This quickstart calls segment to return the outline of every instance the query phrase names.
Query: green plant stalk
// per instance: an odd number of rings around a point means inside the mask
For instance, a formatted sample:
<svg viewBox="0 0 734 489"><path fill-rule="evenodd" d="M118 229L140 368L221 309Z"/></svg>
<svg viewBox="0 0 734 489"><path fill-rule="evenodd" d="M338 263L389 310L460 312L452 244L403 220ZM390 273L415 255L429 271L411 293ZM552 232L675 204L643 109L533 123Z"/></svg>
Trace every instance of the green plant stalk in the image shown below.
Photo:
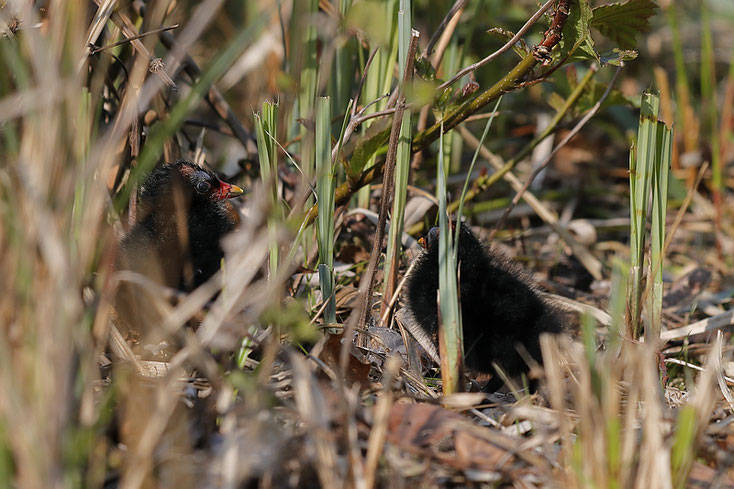
<svg viewBox="0 0 734 489"><path fill-rule="evenodd" d="M676 91L678 102L676 105L676 116L678 127L682 128L685 135L690 129L684 112L689 103L690 92L685 65L683 50L678 26L676 6L672 1L667 9L668 19L672 34L672 44L676 73L675 79Z"/></svg>
<svg viewBox="0 0 734 489"><path fill-rule="evenodd" d="M394 188L393 203L387 241L387 246L384 269L386 274L384 285L384 295L383 308L387 306L396 287L397 279L397 272L400 256L404 223L403 223L407 198L407 189L410 166L411 116L410 110L406 108L403 113L401 123L396 157L393 190ZM405 74L411 42L411 0L400 0L398 15L399 65L400 73ZM400 90L401 96L404 94L408 80L402 79Z"/></svg>
<svg viewBox="0 0 734 489"><path fill-rule="evenodd" d="M618 354L621 343L621 338L624 331L625 311L626 301L625 286L628 282L629 272L629 264L624 262L621 258L615 257L612 262L612 281L609 307L609 311L611 318L606 338L607 350L611 352L615 355Z"/></svg>
<svg viewBox="0 0 734 489"><path fill-rule="evenodd" d="M354 70L354 65L352 61L352 56L356 48L355 40L348 36L344 28L344 23L340 22L337 33L335 58L334 63L334 75L331 81L331 87L333 96L332 111L333 109L332 118L344 113L344 109L346 102L350 97L350 93L353 84ZM339 14L345 19L352 4L352 0L339 0L338 2Z"/></svg>
<svg viewBox="0 0 734 489"><path fill-rule="evenodd" d="M467 101L455 108L441 121L437 121L434 125L419 133L413 139L412 151L416 152L426 147L438 138L441 131L442 124L447 132L463 121L506 92L516 89L518 81L524 77L538 62L531 54L527 54L514 68L491 87L474 98Z"/></svg>
<svg viewBox="0 0 734 489"><path fill-rule="evenodd" d="M456 110L457 115L460 111L463 119L457 120L454 126L506 92L516 88L514 79L526 74L535 64L524 58L512 71L514 77L506 76L485 92L482 98L483 104L473 104L468 108L462 109L463 105ZM338 206L350 198L355 189L361 188L375 180L382 172L383 160L367 168L356 181L347 182L339 186L335 192L335 201ZM428 128L413 137L411 151L415 152L425 148L438 137L438 132ZM307 214L308 223L312 223L316 218L317 210L314 205ZM389 134L389 128L384 131L385 137ZM530 55L530 60L534 60Z"/></svg>
<svg viewBox="0 0 734 489"><path fill-rule="evenodd" d="M364 86L362 92L362 104L365 106L380 96L379 81L383 75L380 71L380 59L383 55L382 48L379 47L372 60L371 64L367 68L367 73ZM369 186L364 186L359 189L357 196L357 203L358 207L368 209L369 207L370 191ZM369 114L374 113L377 109L377 104L373 104L365 108L365 114ZM369 120L362 125L361 132L364 136L373 121ZM374 166L375 161L374 155L367 163L368 167Z"/></svg>
<svg viewBox="0 0 734 489"><path fill-rule="evenodd" d="M459 45L459 40L458 36L453 36L450 42L442 61L442 73L448 74L457 72L464 63L463 49ZM449 173L458 173L461 167L463 138L458 133L452 131L450 137L452 150L449 168Z"/></svg>
<svg viewBox="0 0 734 489"><path fill-rule="evenodd" d="M270 211L267 219L269 259L269 280L274 280L278 273L279 255L279 246L277 232L278 222L282 214L278 194L277 163L277 133L278 103L267 101L262 104L262 114L253 113L253 117L258 149L258 155L261 181L266 190ZM236 364L240 369L244 368L247 359L253 350L253 342L252 337L257 331L256 327L250 326L248 335L243 338L236 355ZM278 325L275 325L276 330L273 338L279 338Z"/></svg>
<svg viewBox="0 0 734 489"><path fill-rule="evenodd" d="M630 153L630 279L628 291L627 322L627 335L631 338L639 337L640 327L643 273L644 269L645 229L648 208L651 192L651 174L656 156L656 142L657 116L659 109L659 96L647 91L642 96L637 142L637 148L632 147Z"/></svg>
<svg viewBox="0 0 734 489"><path fill-rule="evenodd" d="M443 151L439 151L437 170L437 196L439 203L439 293L439 345L443 394L447 395L462 391L463 367L463 339L460 308L458 294L456 252L453 248L451 227L447 209L447 200L446 175ZM441 147L443 147L443 132L439 138ZM460 232L457 226L456 233Z"/></svg>
<svg viewBox="0 0 734 489"><path fill-rule="evenodd" d="M473 200L476 195L490 187L499 181L521 161L530 154L537 145L554 132L563 118L576 103L585 89L594 77L597 71L590 68L569 96L564 104L556 113L546 128L529 143L516 155L505 163L502 168L489 175L479 176L470 190L466 181L461 200L450 203L449 212L454 212L461 206L460 215L463 211L463 205L465 201ZM409 229L409 234L419 233L423 228L423 222L419 222ZM476 160L477 150L472 163L472 168Z"/></svg>
<svg viewBox="0 0 734 489"><path fill-rule="evenodd" d="M700 77L702 102L707 106L708 123L710 132L712 183L714 192L720 193L722 189L722 172L720 164L720 159L718 131L718 114L717 105L714 50L709 11L707 7L707 0L700 1L702 30L701 49L701 60Z"/></svg>
<svg viewBox="0 0 734 489"><path fill-rule="evenodd" d="M396 61L398 49L398 41L396 23L391 21L389 35L390 45L379 47L368 69L365 85L362 94L362 104L366 106L389 91L394 77L394 66ZM358 193L358 206L362 208L369 208L370 191L368 186L361 186ZM385 98L367 107L364 113L367 115L386 108L388 100ZM396 0L389 0L384 3L385 15L387 19L392 19L395 14ZM369 127L373 124L375 120L369 120L361 126L363 136ZM374 154L366 163L366 168L373 167L376 163L377 159ZM385 134L390 134L388 129Z"/></svg>
<svg viewBox="0 0 734 489"><path fill-rule="evenodd" d="M309 0L307 11L308 16L303 41L304 64L301 72L299 100L299 117L304 120L311 120L313 116L318 80L317 29L313 19L318 11L318 0ZM308 131L307 126L301 125L300 131L302 144L301 159L301 166L305 182L311 182L314 172L313 133Z"/></svg>
<svg viewBox="0 0 734 489"><path fill-rule="evenodd" d="M654 167L652 187L652 214L650 255L651 253L651 265L652 289L648 296L649 326L646 330L647 341L659 340L662 320L663 285L663 269L668 183L669 170L672 158L672 130L662 122L657 122L657 156L654 162Z"/></svg>
<svg viewBox="0 0 734 489"><path fill-rule="evenodd" d="M277 161L277 118L278 108L277 104L270 102L264 102L262 108L262 115L254 114L257 141L259 149L258 153L262 182L268 190L268 196L272 210L268 217L269 251L269 272L271 277L277 276L279 248L277 236L278 198Z"/></svg>
<svg viewBox="0 0 734 489"><path fill-rule="evenodd" d="M461 196L458 202L458 209L456 219L457 223L461 222L463 214L464 204L466 200L469 184L473 170L479 155L480 149L483 145L486 137L494 119L502 99L501 95L492 110L492 114L488 120L477 147L475 151L469 168L467 174L462 191ZM455 238L454 249L458 251L459 237L459 233L457 233Z"/></svg>
<svg viewBox="0 0 734 489"><path fill-rule="evenodd" d="M335 309L333 266L334 236L334 199L335 175L331 155L331 99L327 97L318 97L316 108L316 162L317 184L316 191L319 204L319 214L317 220L317 238L319 257L319 264L318 268L320 285L323 300L329 302L324 311L325 323L330 324L336 322Z"/></svg>
<svg viewBox="0 0 734 489"><path fill-rule="evenodd" d="M721 162L721 145L726 143L719 138L718 111L714 49L709 12L706 0L701 0L701 22L702 28L701 51L701 94L708 118L708 131L710 135L711 152L712 194L715 213L714 225L716 241L716 248L720 258L723 258L722 247L720 238L722 229L722 193L724 189L723 180L723 172Z"/></svg>
<svg viewBox="0 0 734 489"><path fill-rule="evenodd" d="M538 62L530 52L514 68L491 87L473 99L452 110L442 121L438 121L432 127L420 132L413 137L411 149L412 152L420 151L437 139L440 132L439 125L447 123L447 130L454 127L504 93L515 90L520 87L519 81L527 75ZM335 193L335 201L337 205L341 205L351 197L355 191L371 182L381 174L383 162L378 162L363 171L358 179L348 181L338 187ZM547 37L541 44L545 49L552 50L560 39ZM314 205L308 212L306 219L309 224L316 220L317 210ZM566 19L561 15L561 19L557 28L562 29ZM390 130L385 129L385 140Z"/></svg>

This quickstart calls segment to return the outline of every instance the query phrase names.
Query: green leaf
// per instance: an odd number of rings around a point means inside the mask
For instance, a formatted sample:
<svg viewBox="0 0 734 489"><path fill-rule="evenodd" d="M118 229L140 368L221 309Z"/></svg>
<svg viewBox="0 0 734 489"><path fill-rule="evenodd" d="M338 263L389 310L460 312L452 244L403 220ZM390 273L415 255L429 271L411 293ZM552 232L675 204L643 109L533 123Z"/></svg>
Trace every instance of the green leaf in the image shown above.
<svg viewBox="0 0 734 489"><path fill-rule="evenodd" d="M425 81L432 82L436 80L436 72L431 62L428 58L424 56L420 56L416 55L415 60L415 71L418 76Z"/></svg>
<svg viewBox="0 0 734 489"><path fill-rule="evenodd" d="M573 0L570 6L570 10L569 15L562 32L562 38L559 44L559 58L562 59L568 55L568 60L579 59L589 59L598 60L598 56L594 49L594 44L590 34L589 28L593 15L592 10L587 0Z"/></svg>
<svg viewBox="0 0 734 489"><path fill-rule="evenodd" d="M556 92L550 94L547 100L548 104L556 111L560 111L562 107L563 107L565 103L565 99L561 95Z"/></svg>
<svg viewBox="0 0 734 489"><path fill-rule="evenodd" d="M609 64L615 66L620 66L626 61L632 60L638 58L638 52L634 50L623 50L618 48L614 48L611 52L602 54L600 57L602 64Z"/></svg>
<svg viewBox="0 0 734 489"><path fill-rule="evenodd" d="M636 47L636 34L649 32L651 28L649 18L653 16L658 6L653 0L629 0L625 2L599 6L593 9L593 17L591 21L591 26L597 29L600 33L614 41L623 49L632 49Z"/></svg>
<svg viewBox="0 0 734 489"><path fill-rule="evenodd" d="M360 141L353 153L347 169L347 173L350 178L356 178L364 169L367 163L380 147L387 143L390 132L390 128L386 123L390 120L384 121L375 122L368 130L366 137Z"/></svg>
<svg viewBox="0 0 734 489"><path fill-rule="evenodd" d="M607 83L592 82L579 99L575 108L578 113L584 113L596 104L608 87ZM607 97L601 105L600 110L613 106L620 105L625 105L631 107L635 105L631 98L627 98L620 90L612 89Z"/></svg>
<svg viewBox="0 0 734 489"><path fill-rule="evenodd" d="M498 27L492 28L487 31L489 35L501 41L506 43L512 39L515 35L515 33L505 29ZM522 38L512 46L513 51L521 58L523 58L530 53L530 50L526 43Z"/></svg>

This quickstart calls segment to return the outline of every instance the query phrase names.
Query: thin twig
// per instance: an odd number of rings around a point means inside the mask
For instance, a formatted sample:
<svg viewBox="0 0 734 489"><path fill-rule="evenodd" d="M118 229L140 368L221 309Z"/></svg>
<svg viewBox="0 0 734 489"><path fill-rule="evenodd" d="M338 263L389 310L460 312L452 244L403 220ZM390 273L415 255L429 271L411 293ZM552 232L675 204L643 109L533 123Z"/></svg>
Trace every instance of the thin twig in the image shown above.
<svg viewBox="0 0 734 489"><path fill-rule="evenodd" d="M442 128L447 131L453 128L503 94L517 89L518 81L528 74L539 62L533 53L529 53L508 73L491 87L448 113L443 120L426 129L415 134L412 141L411 151L414 153L423 149L437 139ZM382 172L383 160L366 169L358 176L340 185L335 191L335 204L340 205L346 202L362 187L370 183L380 176ZM551 27L545 34L542 42L533 50L548 52L560 41L562 29L568 17L568 5L570 0L558 0L558 4ZM313 223L318 213L318 205L314 204L309 210L305 218L306 225Z"/></svg>
<svg viewBox="0 0 734 489"><path fill-rule="evenodd" d="M153 63L156 59L152 54L139 39L140 35L137 31L134 23L125 15L117 11L111 13L110 18L122 31L129 39L135 50L149 62L149 70L160 78L164 85L173 90L176 90L176 84L160 63ZM101 0L95 0L96 4L101 6Z"/></svg>
<svg viewBox="0 0 734 489"><path fill-rule="evenodd" d="M567 229L560 224L557 215L530 192L525 192L523 198L538 216L552 228L571 249L573 253L595 279L600 280L602 276L602 266L599 260L585 247L579 243ZM478 139L468 130L463 126L459 126L459 131L466 142L473 148L479 148L480 154L498 171L504 167L501 158L489 151L486 146L480 145ZM516 192L522 188L522 182L509 170L502 177L509 183Z"/></svg>
<svg viewBox="0 0 734 489"><path fill-rule="evenodd" d="M205 99L210 106L225 122L231 129L234 135L240 142L245 152L246 158L251 158L256 152L256 148L253 137L244 127L238 118L234 113L218 89L212 84L207 92ZM190 55L184 52L181 61L184 70L192 79L196 80L201 77L201 71L199 67ZM161 41L171 52L176 44L176 40L170 32L162 32L160 38ZM142 2L134 2L133 7L138 15L144 17L145 11Z"/></svg>
<svg viewBox="0 0 734 489"><path fill-rule="evenodd" d="M430 56L435 45L442 36L443 32L458 12L464 9L469 0L457 0L448 12L429 41L425 52L426 56ZM433 65L437 67L437 64Z"/></svg>
<svg viewBox="0 0 734 489"><path fill-rule="evenodd" d="M394 114L397 110L397 108L390 108L384 110L375 112L357 117L353 119L355 127L357 127L366 121L375 118L377 118L392 114ZM404 105L405 108L409 107L409 103Z"/></svg>
<svg viewBox="0 0 734 489"><path fill-rule="evenodd" d="M666 238L663 248L663 256L667 256L667 251L671 243L674 236L682 221L686 211L692 200L703 178L705 173L709 166L708 162L704 162L700 167L694 183L690 188L672 224Z"/></svg>
<svg viewBox="0 0 734 489"><path fill-rule="evenodd" d="M357 111L358 102L362 92L364 84L366 80L367 75L372 62L377 53L379 48L375 47L371 52L365 64L362 76L359 83L357 90L354 97L355 102L352 108L351 118L354 118ZM366 109L371 103L367 105L361 110Z"/></svg>
<svg viewBox="0 0 734 489"><path fill-rule="evenodd" d="M375 56L378 51L378 48L374 48L370 54L366 62L360 82L356 93L353 99L354 101L350 118L350 120L345 130L340 144L335 146L332 151L332 161L336 159L338 148L344 146L351 136L354 130L364 121L356 122L357 118L362 115L367 108L381 100L384 96L370 102L358 111L357 110L358 103L361 95L368 71Z"/></svg>
<svg viewBox="0 0 734 489"><path fill-rule="evenodd" d="M430 54L433 49L433 42L440 35L438 46L434 55L431 59L432 66L438 69L444 55L449 42L452 37L456 27L466 5L462 0L457 0L452 8L442 22L438 30L434 35L426 50L426 56L430 56ZM416 127L417 131L421 131L425 129L431 108L431 104L424 106L420 111ZM411 169L415 172L420 166L423 160L423 152L419 151L414 154L411 163ZM441 35L441 32L444 28L445 30Z"/></svg>
<svg viewBox="0 0 734 489"><path fill-rule="evenodd" d="M674 358L666 358L663 362L673 364L684 366L700 372L705 371L705 368L699 366L685 361ZM723 379L730 384L734 385L734 379L726 376L722 376Z"/></svg>
<svg viewBox="0 0 734 489"><path fill-rule="evenodd" d="M397 301L402 290L404 285L411 273L411 272L418 262L418 260L413 260L411 264L399 284L391 298L385 311L381 319L381 324L386 324L389 316L394 306Z"/></svg>
<svg viewBox="0 0 734 489"><path fill-rule="evenodd" d="M394 180L393 175L397 153L397 149L405 104L404 87L401 91L393 119L385 165L382 194L378 222L369 263L367 270L362 278L366 283L363 302L358 324L359 328L364 328L370 313L370 305L372 301L372 294L374 283L374 278L385 232L384 230L388 212L391 206L394 189ZM413 30L409 46L404 76L404 80L408 80L413 70L414 55L417 45L418 35L417 31Z"/></svg>
<svg viewBox="0 0 734 489"><path fill-rule="evenodd" d="M438 91L451 85L465 75L485 65L514 46L530 28L550 7L556 0L547 0L540 8L507 43L498 50L481 60L460 70L457 74L447 81L438 86Z"/></svg>
<svg viewBox="0 0 734 489"><path fill-rule="evenodd" d="M493 111L489 112L480 114L476 114L469 117L464 121L465 123L472 122L480 120L483 120L492 117L501 115L504 111Z"/></svg>
<svg viewBox="0 0 734 489"><path fill-rule="evenodd" d="M171 26L163 27L142 33L135 36L125 38L108 46L98 47L90 51L89 55L93 55L98 53L121 45L144 37L150 35L171 30L178 28L180 24L176 24Z"/></svg>
<svg viewBox="0 0 734 489"><path fill-rule="evenodd" d="M503 226L506 219L509 214L522 197L538 174L546 167L555 156L584 126L599 110L611 91L618 76L624 66L619 66L615 72L605 91L595 105L589 111L574 127L543 161L537 166L520 190L516 194L512 201L505 210L505 212L495 226L490 234L489 240L491 240L499 229Z"/></svg>

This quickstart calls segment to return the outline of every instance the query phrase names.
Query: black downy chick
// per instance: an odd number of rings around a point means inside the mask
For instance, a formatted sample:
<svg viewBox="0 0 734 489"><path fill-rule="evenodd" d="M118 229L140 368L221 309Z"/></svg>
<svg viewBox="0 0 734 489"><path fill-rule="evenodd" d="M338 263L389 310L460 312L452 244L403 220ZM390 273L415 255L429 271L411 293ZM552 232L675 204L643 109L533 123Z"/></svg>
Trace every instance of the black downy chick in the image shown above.
<svg viewBox="0 0 734 489"><path fill-rule="evenodd" d="M213 173L191 162L179 161L172 164L161 165L150 174L141 187L137 210L138 220L119 244L116 269L138 272L158 284L188 292L206 281L217 272L224 254L220 242L224 235L234 230L238 223L238 216L228 199L241 195L243 191L239 187L222 181ZM145 329L145 322L157 320L157 315L151 302L146 299L147 292L132 284L123 282L118 292L116 308L131 329Z"/></svg>
<svg viewBox="0 0 734 489"><path fill-rule="evenodd" d="M492 374L492 378L484 390L495 391L504 384L491 363L496 362L509 376L515 376L528 371L528 366L517 348L524 348L534 360L542 362L539 340L541 333L560 334L563 329L560 312L547 303L530 284L523 271L498 252L484 247L469 228L462 224L460 230L458 258L460 270L459 279L463 329L465 364L472 370ZM418 325L433 339L438 332L438 307L437 303L439 246L438 241L438 228L433 228L425 239L425 247L407 280L405 296L409 312Z"/></svg>

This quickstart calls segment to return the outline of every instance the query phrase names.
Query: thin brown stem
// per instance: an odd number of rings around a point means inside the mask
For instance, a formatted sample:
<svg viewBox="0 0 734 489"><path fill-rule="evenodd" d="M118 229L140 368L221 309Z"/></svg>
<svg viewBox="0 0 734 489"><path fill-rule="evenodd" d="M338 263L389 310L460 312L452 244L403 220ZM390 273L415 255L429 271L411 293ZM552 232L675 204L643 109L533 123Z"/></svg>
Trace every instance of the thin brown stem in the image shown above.
<svg viewBox="0 0 734 489"><path fill-rule="evenodd" d="M457 1L447 15L438 30L434 35L426 50L426 55L430 55L433 49L433 45L434 39L438 39L438 44L435 52L431 58L431 65L437 69L440 65L446 49L466 5L466 1L458 0ZM417 131L423 131L427 124L429 114L431 109L431 104L425 106L421 109L416 127ZM423 155L422 151L417 151L414 156L411 162L411 169L416 170L420 167L423 159Z"/></svg>
<svg viewBox="0 0 734 489"><path fill-rule="evenodd" d="M595 105L589 111L574 127L543 161L536 167L519 192L517 192L512 201L505 210L502 216L495 226L490 234L489 241L493 238L496 233L503 225L509 214L519 201L537 176L552 160L555 156L581 129L598 111L603 103L611 92L615 82L623 66L619 66L615 72L605 91ZM595 73L598 67L592 70Z"/></svg>
<svg viewBox="0 0 734 489"><path fill-rule="evenodd" d="M464 68L458 72L449 80L439 85L438 89L440 90L450 86L465 75L476 70L485 65L511 48L514 44L518 42L531 26L535 24L540 18L551 6L557 0L547 0L525 24L508 42L495 52L475 63Z"/></svg>
<svg viewBox="0 0 734 489"><path fill-rule="evenodd" d="M468 118L504 93L515 90L519 80L526 76L538 62L535 56L535 50L550 51L560 39L560 34L568 16L568 5L570 0L558 0L558 5L551 28L546 31L546 35L542 43L537 46L533 53L527 55L506 75L493 86L449 113L443 120L444 129L448 131ZM347 202L357 190L375 180L382 173L382 161L364 170L358 178L350 180L339 186L335 192L335 202L337 206ZM429 128L416 134L413 139L411 150L415 152L422 150L438 138L442 123L438 122ZM318 213L318 206L314 205L306 214L307 224L313 223Z"/></svg>
<svg viewBox="0 0 734 489"><path fill-rule="evenodd" d="M456 0L454 4L448 12L429 41L425 52L426 56L430 56L434 47L439 40L444 37L444 32L449 24L456 16L456 14L463 10L469 0Z"/></svg>
<svg viewBox="0 0 734 489"><path fill-rule="evenodd" d="M230 128L235 137L240 141L247 157L250 157L257 152L253 136L246 130L241 122L224 98L220 91L213 85L207 91L205 98L209 105ZM191 78L195 80L201 77L201 70L197 64L189 54L185 53L182 57L181 62L184 70ZM172 51L176 44L176 40L170 32L162 32L160 38L161 41L166 48ZM138 15L142 17L145 13L145 8L141 2L133 2L133 7Z"/></svg>
<svg viewBox="0 0 734 489"><path fill-rule="evenodd" d="M93 55L98 53L121 45L136 40L140 39L146 36L163 32L175 29L179 27L179 24L175 24L175 25L163 27L135 35L136 36L126 37L126 38L107 46L98 47L90 51L89 55Z"/></svg>
<svg viewBox="0 0 734 489"><path fill-rule="evenodd" d="M412 34L407 55L407 61L399 95L390 135L383 180L383 185L378 222L369 263L366 273L362 278L365 282L365 293L358 324L358 328L364 328L370 313L374 283L374 277L384 238L388 212L392 205L392 200L394 192L394 171L401 126L405 107L405 81L410 79L413 71L414 57L418 39L418 33L414 30Z"/></svg>

